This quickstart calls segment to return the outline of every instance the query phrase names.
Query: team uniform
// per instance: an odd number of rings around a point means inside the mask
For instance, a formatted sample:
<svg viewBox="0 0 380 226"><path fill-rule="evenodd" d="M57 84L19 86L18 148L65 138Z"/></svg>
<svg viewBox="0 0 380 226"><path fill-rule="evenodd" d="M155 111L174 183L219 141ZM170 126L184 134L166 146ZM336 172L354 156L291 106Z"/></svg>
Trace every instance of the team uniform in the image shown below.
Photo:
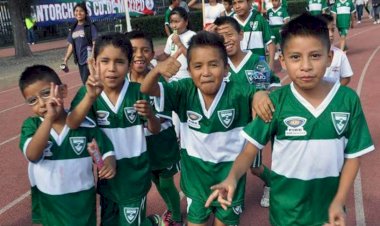
<svg viewBox="0 0 380 226"><path fill-rule="evenodd" d="M284 24L285 20L291 19L290 18L287 11L285 7L284 7L281 6L276 9L274 9L272 8L267 11L267 13L269 20L269 24L273 35L275 39L275 44L279 44L281 41L280 29Z"/></svg>
<svg viewBox="0 0 380 226"><path fill-rule="evenodd" d="M331 10L332 13L336 15L336 26L338 29L340 36L347 36L349 28L350 28L351 24L351 15L356 12L356 10L355 6L351 0L346 0L344 1L340 0L336 0Z"/></svg>
<svg viewBox="0 0 380 226"><path fill-rule="evenodd" d="M308 9L311 15L312 15L316 16L322 14L326 9L327 11L328 7L326 0L308 0Z"/></svg>
<svg viewBox="0 0 380 226"><path fill-rule="evenodd" d="M188 220L193 223L206 223L209 215L213 212L217 218L226 224L238 224L239 220L239 216L242 211L244 202L245 176L238 183L235 195L232 203L232 207L225 211L220 207L219 202L213 202L210 208L205 208L204 205L211 192L210 187L215 184L220 183L228 174L234 161L244 146L244 139L238 135L242 129L251 119L251 102L255 89L251 86L243 90L239 84L230 82L223 82L212 104L208 110L205 109L205 104L201 93L196 87L191 78L165 84L160 83L161 97L155 99L155 105L158 111L175 111L178 115L180 120L181 144L181 179L180 183L182 190L188 198Z"/></svg>
<svg viewBox="0 0 380 226"><path fill-rule="evenodd" d="M95 139L99 144L99 148L103 155L103 159L114 154L112 145L108 138L97 128L94 122L87 120L82 123L78 129L72 130L66 125L60 134L57 134L54 129L50 129L50 135L41 159L35 162L30 162L28 168L29 178L32 185L32 208L39 208L39 212L42 224L47 225L96 225L96 196L94 180L92 159L87 150L87 143ZM44 118L36 117L30 117L24 121L21 133L20 148L26 156L27 148Z"/></svg>
<svg viewBox="0 0 380 226"><path fill-rule="evenodd" d="M332 45L331 49L334 53L332 61L330 66L327 68L323 79L331 82L335 82L340 81L341 78L347 78L352 76L353 72L346 54L340 49Z"/></svg>
<svg viewBox="0 0 380 226"><path fill-rule="evenodd" d="M116 105L113 105L105 93L103 91L93 104L87 116L95 121L97 125L113 143L115 150L115 154L117 165L116 176L109 180L101 180L98 184L98 190L101 195L102 215L102 225L138 225L145 220L146 206L146 196L151 186L151 173L144 132L144 126L145 120L137 114L137 112L133 106L137 100L145 99L149 101L149 97L140 93L140 84L125 80L124 84L118 98ZM82 87L78 92L72 102L72 110L82 100L86 93L86 88Z"/></svg>
<svg viewBox="0 0 380 226"><path fill-rule="evenodd" d="M252 10L246 20L242 22L238 18L236 14L233 16L238 22L242 29L244 35L243 39L240 44L242 50L245 51L250 50L254 53L265 57L265 50L266 46L272 42L272 34L270 30L269 24L264 17L260 15L256 10Z"/></svg>
<svg viewBox="0 0 380 226"><path fill-rule="evenodd" d="M167 10L165 12L165 26L169 27L170 32L171 31L170 24L170 14L173 9L170 5Z"/></svg>
<svg viewBox="0 0 380 226"><path fill-rule="evenodd" d="M257 118L244 128L242 135L259 149L263 148L268 141L272 140L273 147L272 152L270 212L270 221L272 225L322 225L328 221L328 209L338 189L340 176L345 158L356 158L374 150L374 148L360 102L359 98L353 90L336 83L325 99L318 108L315 108L299 94L292 83L269 94L276 109L271 122L267 123Z"/></svg>

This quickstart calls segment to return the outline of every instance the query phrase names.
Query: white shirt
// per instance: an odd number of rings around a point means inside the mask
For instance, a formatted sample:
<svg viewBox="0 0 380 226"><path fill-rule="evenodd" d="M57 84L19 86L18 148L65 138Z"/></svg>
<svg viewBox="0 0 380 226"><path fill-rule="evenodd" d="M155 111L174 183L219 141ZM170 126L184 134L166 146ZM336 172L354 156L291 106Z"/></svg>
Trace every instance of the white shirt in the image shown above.
<svg viewBox="0 0 380 226"><path fill-rule="evenodd" d="M353 72L348 59L345 53L340 49L332 45L331 50L332 52L333 50L333 58L330 67L326 68L326 73L325 71L324 79L328 81L335 82L340 81L341 78L345 78L353 76Z"/></svg>
<svg viewBox="0 0 380 226"><path fill-rule="evenodd" d="M171 78L171 80L178 80L184 78L190 77L190 75L187 69L188 68L187 61L186 57L182 54L176 59L181 63L181 66L179 70L176 75ZM173 43L172 42L172 38L173 34L172 34L168 37L164 51L165 53L166 54L171 56L172 55L178 50L178 46L177 46ZM197 34L193 31L189 30L179 35L181 41L183 45L187 48L188 48L188 43L193 35ZM172 48L172 44L174 44L175 45L173 49Z"/></svg>
<svg viewBox="0 0 380 226"><path fill-rule="evenodd" d="M207 24L212 23L214 22L216 18L220 17L221 13L223 13L225 10L224 5L220 3L216 3L218 4L212 6L208 3L206 3L204 8L205 10L205 18L204 25Z"/></svg>

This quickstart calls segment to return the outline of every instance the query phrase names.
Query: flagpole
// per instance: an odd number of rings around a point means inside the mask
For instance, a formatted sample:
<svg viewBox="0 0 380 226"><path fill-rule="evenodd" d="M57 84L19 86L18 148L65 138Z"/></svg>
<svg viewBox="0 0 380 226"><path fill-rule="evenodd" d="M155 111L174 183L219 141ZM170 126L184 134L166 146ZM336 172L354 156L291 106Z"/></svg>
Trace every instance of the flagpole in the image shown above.
<svg viewBox="0 0 380 226"><path fill-rule="evenodd" d="M202 18L203 22L202 20L203 24L203 30L205 27L205 0L202 0Z"/></svg>
<svg viewBox="0 0 380 226"><path fill-rule="evenodd" d="M127 32L133 31L132 30L132 28L130 20L129 9L128 4L128 0L124 0L125 10L126 23L127 27Z"/></svg>

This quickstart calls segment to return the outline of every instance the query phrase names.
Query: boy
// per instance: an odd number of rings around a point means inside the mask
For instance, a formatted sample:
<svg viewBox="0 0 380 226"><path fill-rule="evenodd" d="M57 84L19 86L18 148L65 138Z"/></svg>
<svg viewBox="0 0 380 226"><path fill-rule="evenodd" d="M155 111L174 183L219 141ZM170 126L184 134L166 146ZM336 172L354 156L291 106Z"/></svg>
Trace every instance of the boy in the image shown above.
<svg viewBox="0 0 380 226"><path fill-rule="evenodd" d="M323 225L327 222L331 225L344 225L344 206L349 192L359 168L359 157L375 149L374 148L360 103L359 98L354 91L337 83L333 84L322 80L326 68L329 63L329 53L330 45L326 24L317 18L308 14L304 14L286 24L281 34L283 39L282 46L283 54L280 59L282 66L287 69L292 83L271 93L270 96L276 108L271 123L266 123L257 117L241 132L248 142L243 151L236 160L227 178L221 184L211 187L215 190L209 198L207 205L216 197L224 207L229 206L234 193L236 182L246 171L250 166L258 150L272 139L273 145L271 181L271 196L270 221L272 225Z"/></svg>
<svg viewBox="0 0 380 226"><path fill-rule="evenodd" d="M57 74L49 67L42 65L35 65L25 69L20 78L19 85L21 92L32 111L36 116L26 119L23 124L21 133L20 148L29 162L29 176L32 186L32 218L37 212L40 216L40 222L44 225L96 225L96 199L92 161L87 149L87 143L95 139L99 144L100 150L103 154L104 165L99 172L99 179L111 179L115 174L115 161L112 144L101 131L96 128L94 122L87 120L83 121L77 129L71 130L67 127L66 122L67 113L64 109L62 98L67 96L67 88L60 80Z"/></svg>
<svg viewBox="0 0 380 226"><path fill-rule="evenodd" d="M328 6L326 0L308 0L308 10L310 13L310 14L315 16L326 13L326 11L328 8Z"/></svg>
<svg viewBox="0 0 380 226"><path fill-rule="evenodd" d="M116 157L118 165L116 177L108 181L100 181L98 188L101 195L101 205L102 225L120 225L133 226L142 225L146 226L159 225L161 220L158 215L153 215L146 218L146 197L151 185L150 168L144 133L144 123L152 134L159 133L160 127L159 121L154 115L149 105L149 98L139 92L140 85L129 81L125 79L132 59L133 50L130 41L121 33L109 33L97 38L94 54L94 60L91 64L90 75L85 87L81 88L72 102L72 111L66 120L71 128L76 128L81 120L88 114L106 134L114 144Z"/></svg>
<svg viewBox="0 0 380 226"><path fill-rule="evenodd" d="M170 36L172 32L171 33L170 22L170 13L172 10L180 5L180 1L182 0L170 0L169 2L170 4L168 8L165 12L165 24L164 26L165 32L168 37Z"/></svg>
<svg viewBox="0 0 380 226"><path fill-rule="evenodd" d="M179 147L174 127L171 120L172 112L162 112L156 115L161 119L161 130L159 134L154 135L145 128L145 133L147 141L147 147L151 168L152 179L159 193L163 199L168 209L164 214L162 218L164 226L182 226L181 212L180 207L180 197L177 189L174 183L173 177L179 170L179 159L180 161ZM126 34L126 36L130 39L133 50L133 55L131 67L131 71L128 75L128 80L142 83L145 77L150 70L150 62L154 56L153 40L142 31L133 31ZM162 78L161 82L165 82Z"/></svg>
<svg viewBox="0 0 380 226"><path fill-rule="evenodd" d="M290 18L289 16L286 8L282 6L280 0L272 0L273 8L272 8L267 11L267 15L269 20L269 24L273 35L274 35L274 40L277 50L273 59L278 60L280 53L281 55L281 50L279 46L281 41L280 30L283 25L288 22Z"/></svg>
<svg viewBox="0 0 380 226"><path fill-rule="evenodd" d="M243 85L253 85L257 90L264 89L260 84L264 79L255 78L254 69L259 61L259 56L250 52L243 52L240 47L240 41L243 35L239 25L234 18L220 17L214 22L217 27L216 31L218 34L224 37L224 42L226 47L230 69L228 78L225 78L232 82L236 82ZM269 174L270 170L262 164L262 155L261 149L251 169L251 172L262 179L265 182L263 195L260 201L260 205L263 207L269 207L269 197L270 185ZM268 91L281 86L279 78L271 71L270 83ZM269 100L265 90L262 97ZM259 102L256 98L254 101L255 106ZM263 92L257 92L255 97ZM259 116L260 112L258 112Z"/></svg>
<svg viewBox="0 0 380 226"><path fill-rule="evenodd" d="M354 19L356 10L352 0L336 0L331 10L331 12L334 18L334 21L336 21L336 26L338 29L340 37L340 49L344 51L346 50L346 36L348 35L348 31L350 27L353 28L354 26Z"/></svg>
<svg viewBox="0 0 380 226"><path fill-rule="evenodd" d="M341 85L348 85L353 75L353 72L346 54L340 49L334 46L333 44L334 40L335 28L334 20L332 16L325 14L321 15L320 14L320 18L326 22L329 31L329 35L331 46L331 53L333 57L330 65L326 70L326 72L324 76L324 79L329 81L334 82L340 81Z"/></svg>
<svg viewBox="0 0 380 226"><path fill-rule="evenodd" d="M234 13L232 5L232 0L223 0L223 4L225 9L225 16L232 16Z"/></svg>
<svg viewBox="0 0 380 226"><path fill-rule="evenodd" d="M254 53L261 56L265 56L265 51L268 47L269 57L269 65L272 70L274 69L274 62L275 46L272 39L272 34L268 23L262 15L255 10L251 10L251 0L233 0L233 8L235 12L233 16L238 22L241 27L243 31L244 37L241 43L241 47L243 51L251 50Z"/></svg>
<svg viewBox="0 0 380 226"><path fill-rule="evenodd" d="M210 193L209 187L226 176L235 158L243 148L244 140L237 135L251 119L251 107L252 97L255 91L254 86L246 86L242 89L240 84L231 82L227 83L224 79L228 72L228 65L227 56L222 37L214 33L201 31L190 40L188 51L188 69L192 77L165 84L158 83L159 75L172 76L179 63L172 57L158 65L149 72L141 87L142 92L156 97L155 102L157 110L174 111L178 114L181 122L180 132L181 136L181 187L187 198L188 204L188 226L205 226L212 212L215 216L215 225L235 225L239 223L239 217L243 209L245 177L239 181L238 189L231 208L224 212L216 201L208 208L203 207Z"/></svg>

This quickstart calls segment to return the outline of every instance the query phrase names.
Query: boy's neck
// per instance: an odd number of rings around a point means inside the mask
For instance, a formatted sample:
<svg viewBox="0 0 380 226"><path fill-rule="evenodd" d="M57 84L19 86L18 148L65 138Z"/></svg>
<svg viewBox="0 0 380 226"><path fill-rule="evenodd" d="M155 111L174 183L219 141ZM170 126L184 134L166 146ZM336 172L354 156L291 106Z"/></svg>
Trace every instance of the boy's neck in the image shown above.
<svg viewBox="0 0 380 226"><path fill-rule="evenodd" d="M237 53L233 56L228 57L230 58L230 60L235 67L238 67L244 58L247 54L247 53L242 51L239 49Z"/></svg>
<svg viewBox="0 0 380 226"><path fill-rule="evenodd" d="M136 82L141 84L144 80L145 76L148 74L149 70L147 69L143 72L139 73L135 71L132 70L130 74L129 79L132 82Z"/></svg>
<svg viewBox="0 0 380 226"><path fill-rule="evenodd" d="M57 133L58 134L60 134L66 124L67 112L63 109L61 113L57 119L53 122L52 127Z"/></svg>
<svg viewBox="0 0 380 226"><path fill-rule="evenodd" d="M250 13L250 11L248 11L248 12L240 16L238 14L237 17L241 22L243 22L249 17Z"/></svg>
<svg viewBox="0 0 380 226"><path fill-rule="evenodd" d="M217 94L211 95L207 95L203 93L202 94L202 95L205 105L206 110L210 110L209 109L213 102Z"/></svg>
<svg viewBox="0 0 380 226"><path fill-rule="evenodd" d="M315 88L307 90L299 88L294 83L294 87L301 96L307 101L315 108L317 108L325 99L330 92L332 88L334 85L334 83L332 83L322 80Z"/></svg>

